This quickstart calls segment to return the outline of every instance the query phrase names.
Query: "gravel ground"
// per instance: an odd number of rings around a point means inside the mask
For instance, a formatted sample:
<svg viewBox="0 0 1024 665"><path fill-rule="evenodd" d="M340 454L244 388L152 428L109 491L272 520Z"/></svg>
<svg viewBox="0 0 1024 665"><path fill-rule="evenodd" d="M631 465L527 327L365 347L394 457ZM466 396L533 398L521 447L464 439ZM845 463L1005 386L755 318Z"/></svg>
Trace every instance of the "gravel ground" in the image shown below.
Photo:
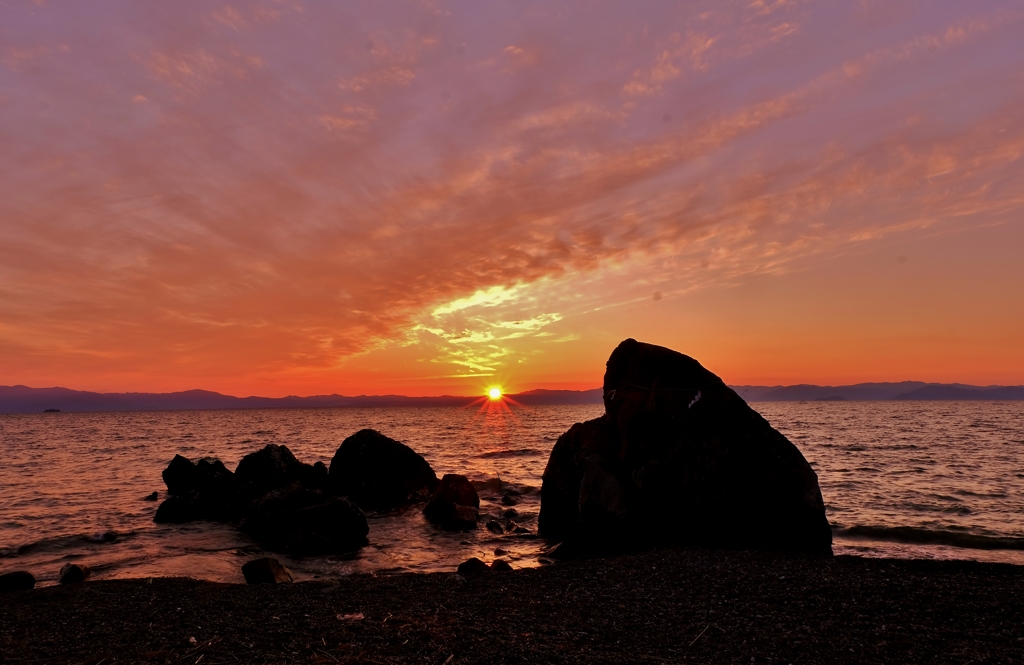
<svg viewBox="0 0 1024 665"><path fill-rule="evenodd" d="M666 549L619 557L586 560L469 578L446 574L356 575L337 581L271 586L226 585L181 578L89 582L0 595L0 663L17 663L335 663L689 663L1018 663L1024 658L1024 567L966 562L913 561L838 557L827 559L759 553Z"/></svg>

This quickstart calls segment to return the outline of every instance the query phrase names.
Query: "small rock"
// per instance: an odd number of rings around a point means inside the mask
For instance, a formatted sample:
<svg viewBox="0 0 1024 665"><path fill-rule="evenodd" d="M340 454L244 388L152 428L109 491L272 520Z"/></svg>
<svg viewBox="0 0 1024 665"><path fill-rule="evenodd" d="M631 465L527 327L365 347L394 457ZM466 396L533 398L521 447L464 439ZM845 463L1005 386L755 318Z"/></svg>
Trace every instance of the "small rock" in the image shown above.
<svg viewBox="0 0 1024 665"><path fill-rule="evenodd" d="M470 506L456 506L453 514L444 527L444 528L457 531L462 530L471 530L476 528L479 517L477 509Z"/></svg>
<svg viewBox="0 0 1024 665"><path fill-rule="evenodd" d="M185 523L200 519L201 513L198 504L198 492L191 492L186 495L177 495L168 497L165 501L160 504L154 517L154 522L164 524L168 523L175 524Z"/></svg>
<svg viewBox="0 0 1024 665"><path fill-rule="evenodd" d="M511 533L518 534L530 533L529 529L522 527L512 520L508 520L505 528L507 532Z"/></svg>
<svg viewBox="0 0 1024 665"><path fill-rule="evenodd" d="M494 520L490 520L485 524L487 530L495 534L500 535L504 533L504 529L502 527L498 522Z"/></svg>
<svg viewBox="0 0 1024 665"><path fill-rule="evenodd" d="M90 542L95 543L112 543L117 541L119 536L114 530L108 530L107 531L97 532L85 538Z"/></svg>
<svg viewBox="0 0 1024 665"><path fill-rule="evenodd" d="M300 462L286 445L268 444L262 449L244 456L239 462L234 473L234 482L237 488L245 498L251 501L263 496L270 492L284 488L295 483L315 489L307 480L323 481L322 472L319 472L311 465Z"/></svg>
<svg viewBox="0 0 1024 665"><path fill-rule="evenodd" d="M434 502L431 507L431 512L425 515L430 521L442 529L448 531L462 531L475 529L477 525L478 513L476 509L468 506L460 506L450 502Z"/></svg>
<svg viewBox="0 0 1024 665"><path fill-rule="evenodd" d="M88 566L81 564L67 563L60 570L60 578L59 580L61 584L70 584L83 582L92 574Z"/></svg>
<svg viewBox="0 0 1024 665"><path fill-rule="evenodd" d="M35 583L35 579L33 575L26 571L14 571L0 576L0 593L12 591L30 590L34 588Z"/></svg>
<svg viewBox="0 0 1024 665"><path fill-rule="evenodd" d="M459 565L457 570L458 574L465 576L474 576L489 571L490 569L487 564L478 558L474 557L464 562Z"/></svg>
<svg viewBox="0 0 1024 665"><path fill-rule="evenodd" d="M150 501L154 502L158 500L159 494L158 496L158 492L155 491L143 498L144 501Z"/></svg>
<svg viewBox="0 0 1024 665"><path fill-rule="evenodd" d="M508 508L501 514L507 519L513 519L519 516L518 511L514 508Z"/></svg>
<svg viewBox="0 0 1024 665"><path fill-rule="evenodd" d="M266 583L270 584L291 583L293 579L290 571L275 558L266 557L247 562L242 567L243 576L248 584L261 584Z"/></svg>
<svg viewBox="0 0 1024 665"><path fill-rule="evenodd" d="M424 510L425 517L435 524L448 531L455 531L475 529L478 517L479 498L475 489L465 476L456 474L446 474L441 480L436 490Z"/></svg>
<svg viewBox="0 0 1024 665"><path fill-rule="evenodd" d="M495 549L493 553L497 556L502 556L508 553L507 551L500 547Z"/></svg>
<svg viewBox="0 0 1024 665"><path fill-rule="evenodd" d="M519 499L513 495L507 492L505 492L502 497L501 501L503 505L509 506L513 506L519 504Z"/></svg>
<svg viewBox="0 0 1024 665"><path fill-rule="evenodd" d="M506 561L502 559L497 559L492 562L490 568L492 571L503 572L508 572L513 570L510 564Z"/></svg>
<svg viewBox="0 0 1024 665"><path fill-rule="evenodd" d="M478 509L480 504L478 493L466 476L458 474L445 474L431 497L430 503L441 501L454 503L458 505L471 506Z"/></svg>

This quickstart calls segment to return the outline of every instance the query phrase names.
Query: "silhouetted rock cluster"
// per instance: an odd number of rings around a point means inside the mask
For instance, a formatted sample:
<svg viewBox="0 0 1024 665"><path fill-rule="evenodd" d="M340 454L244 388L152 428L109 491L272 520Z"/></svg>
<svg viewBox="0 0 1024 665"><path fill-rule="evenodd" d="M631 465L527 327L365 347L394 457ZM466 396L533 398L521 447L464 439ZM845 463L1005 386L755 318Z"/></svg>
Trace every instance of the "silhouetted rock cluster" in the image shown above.
<svg viewBox="0 0 1024 665"><path fill-rule="evenodd" d="M627 339L614 350L608 361L604 381L605 416L572 427L556 441L543 476L539 532L548 539L565 541L568 551L615 551L643 544L686 544L716 547L774 549L831 554L831 535L816 475L798 449L718 378L692 358L669 349Z"/></svg>
<svg viewBox="0 0 1024 665"><path fill-rule="evenodd" d="M459 530L477 528L479 497L465 476L447 476L441 482L424 458L405 445L371 429L363 429L344 440L327 468L321 461L311 465L299 461L286 446L271 444L242 458L233 473L219 460L207 457L194 462L177 454L162 474L170 496L159 506L154 520L160 523L180 523L202 520L234 523L268 549L300 555L351 552L366 544L369 530L365 512L383 513L431 500L426 517L445 530Z"/></svg>

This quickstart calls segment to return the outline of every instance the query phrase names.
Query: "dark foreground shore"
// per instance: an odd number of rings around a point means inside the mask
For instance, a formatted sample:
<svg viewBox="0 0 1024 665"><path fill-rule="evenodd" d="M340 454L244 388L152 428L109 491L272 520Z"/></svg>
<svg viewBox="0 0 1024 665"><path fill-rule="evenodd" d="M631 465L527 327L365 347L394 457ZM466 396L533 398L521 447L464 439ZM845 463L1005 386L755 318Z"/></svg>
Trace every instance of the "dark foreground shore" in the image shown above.
<svg viewBox="0 0 1024 665"><path fill-rule="evenodd" d="M0 595L0 663L16 663L338 663L762 663L1017 663L1024 657L1024 567L966 562L909 561L837 557L830 560L768 554L669 549L618 557L574 562L508 573L490 573L466 580L449 574L354 576L335 582L252 587L176 579L105 581Z"/></svg>

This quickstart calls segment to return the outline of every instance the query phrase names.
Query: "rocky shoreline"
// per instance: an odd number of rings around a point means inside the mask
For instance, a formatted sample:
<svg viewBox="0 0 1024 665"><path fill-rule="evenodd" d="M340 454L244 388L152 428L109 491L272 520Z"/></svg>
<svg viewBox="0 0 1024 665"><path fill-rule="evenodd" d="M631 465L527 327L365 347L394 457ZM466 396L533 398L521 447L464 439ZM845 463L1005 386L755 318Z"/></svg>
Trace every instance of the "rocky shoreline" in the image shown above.
<svg viewBox="0 0 1024 665"><path fill-rule="evenodd" d="M220 584L181 578L89 582L0 595L0 663L311 663L623 663L1019 663L1024 653L1024 567L959 561L890 560L774 553L668 548L615 557L586 559L532 569L464 576L449 574L354 575L337 581L255 586Z"/></svg>

